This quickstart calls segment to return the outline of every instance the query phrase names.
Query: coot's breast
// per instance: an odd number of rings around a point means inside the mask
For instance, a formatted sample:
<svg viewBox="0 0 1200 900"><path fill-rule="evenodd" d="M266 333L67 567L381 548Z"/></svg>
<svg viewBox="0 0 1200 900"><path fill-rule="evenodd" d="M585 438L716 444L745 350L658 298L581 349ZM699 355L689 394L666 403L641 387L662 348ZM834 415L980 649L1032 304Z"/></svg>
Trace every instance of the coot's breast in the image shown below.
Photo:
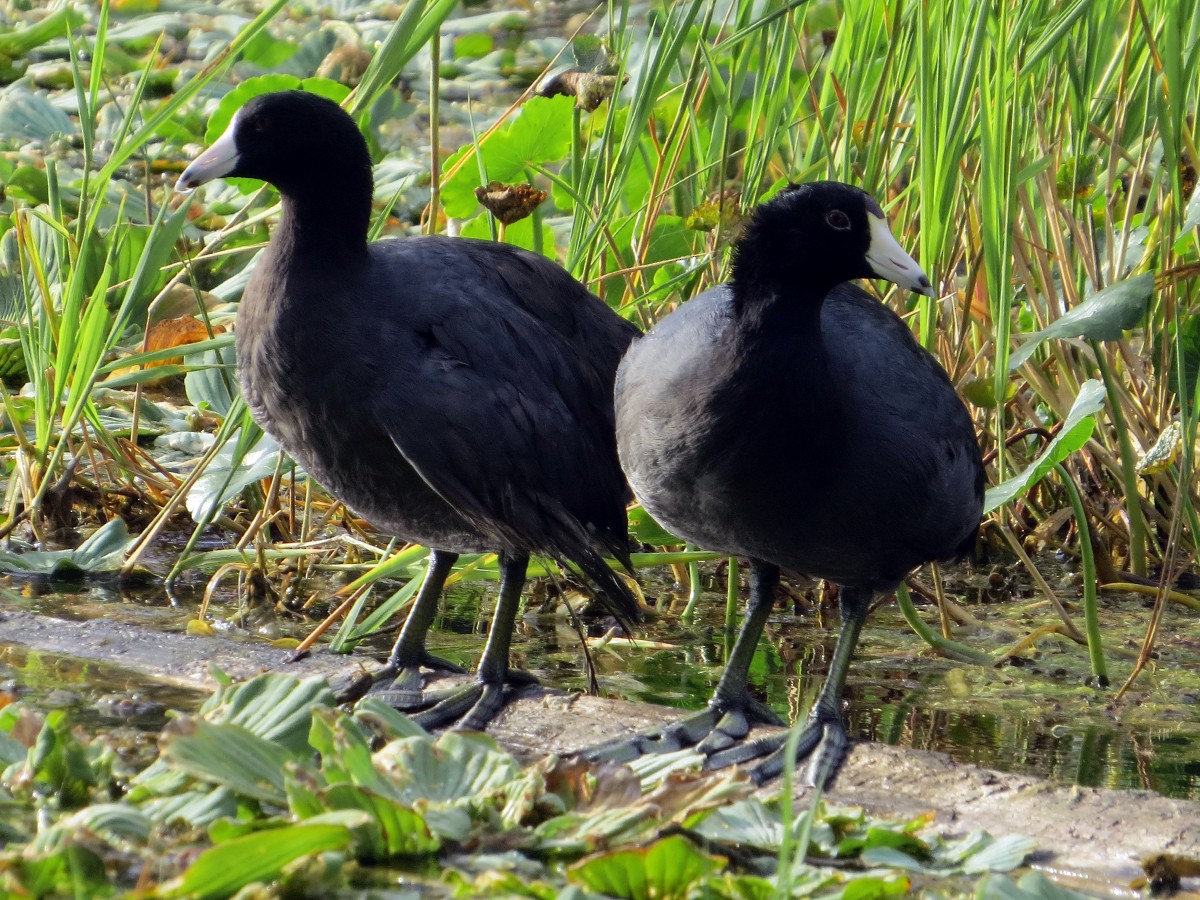
<svg viewBox="0 0 1200 900"><path fill-rule="evenodd" d="M409 348L398 343L406 334L385 316L376 317L370 308L337 302L342 293L324 292L325 303L287 304L277 298L307 296L309 291L275 291L275 302L267 302L263 279L252 278L244 297L237 330L238 369L242 390L253 416L312 477L374 526L408 541L455 552L480 552L498 547L495 541L478 532L427 484L407 461L376 418L370 401L381 373L380 347L385 346L394 354L417 351L415 336L408 335Z"/></svg>

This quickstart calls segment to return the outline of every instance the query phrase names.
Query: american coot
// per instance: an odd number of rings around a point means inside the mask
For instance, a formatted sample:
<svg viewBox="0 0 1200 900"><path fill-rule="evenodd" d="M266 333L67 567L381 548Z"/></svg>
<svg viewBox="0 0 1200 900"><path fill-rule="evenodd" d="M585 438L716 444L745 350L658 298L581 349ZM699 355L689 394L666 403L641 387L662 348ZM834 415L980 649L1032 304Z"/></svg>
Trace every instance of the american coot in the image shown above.
<svg viewBox="0 0 1200 900"><path fill-rule="evenodd" d="M638 498L665 527L699 546L751 559L748 613L708 709L656 734L607 744L592 751L593 757L619 758L698 742L710 768L777 751L755 770L761 781L782 771L782 737L734 746L754 721L778 722L746 689L751 659L771 608L781 567L838 582L843 626L825 684L799 739L799 759L811 756L810 781L825 780L836 772L848 744L839 708L847 668L872 596L893 589L910 569L924 562L962 556L972 547L982 512L983 467L971 420L941 366L917 343L899 317L846 280L861 277L882 277L919 293L933 294L926 276L890 233L879 204L858 188L833 182L791 186L755 211L734 254L732 280L682 305L631 347L617 373L617 439L621 461Z"/></svg>
<svg viewBox="0 0 1200 900"><path fill-rule="evenodd" d="M600 555L608 553L629 566L625 507L630 493L616 457L611 396L616 366L637 330L548 259L507 245L435 235L367 243L373 186L369 150L354 121L334 102L299 90L258 96L239 109L226 132L184 171L177 186L185 191L224 175L257 178L279 188L283 214L241 300L236 333L241 386L255 419L320 483L375 526L432 549L427 574L381 678L395 680L380 693L402 708L422 706L420 666L452 668L426 652L425 639L446 577L460 552L499 551L501 582L493 623L474 683L451 694L417 718L431 728L457 719L460 727L481 729L503 705L504 684L522 673L508 671L509 643L531 552L573 562L598 586L611 611L625 621L637 617L637 602Z"/></svg>

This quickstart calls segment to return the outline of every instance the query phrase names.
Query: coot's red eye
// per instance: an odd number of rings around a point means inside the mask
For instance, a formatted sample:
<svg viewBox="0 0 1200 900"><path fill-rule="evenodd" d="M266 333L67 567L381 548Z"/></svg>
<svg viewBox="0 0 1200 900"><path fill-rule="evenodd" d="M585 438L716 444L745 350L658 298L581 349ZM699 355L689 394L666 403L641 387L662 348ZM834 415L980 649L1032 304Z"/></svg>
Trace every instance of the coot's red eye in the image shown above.
<svg viewBox="0 0 1200 900"><path fill-rule="evenodd" d="M851 226L850 219L845 213L840 210L835 209L827 212L825 218L828 225L837 230L848 230Z"/></svg>

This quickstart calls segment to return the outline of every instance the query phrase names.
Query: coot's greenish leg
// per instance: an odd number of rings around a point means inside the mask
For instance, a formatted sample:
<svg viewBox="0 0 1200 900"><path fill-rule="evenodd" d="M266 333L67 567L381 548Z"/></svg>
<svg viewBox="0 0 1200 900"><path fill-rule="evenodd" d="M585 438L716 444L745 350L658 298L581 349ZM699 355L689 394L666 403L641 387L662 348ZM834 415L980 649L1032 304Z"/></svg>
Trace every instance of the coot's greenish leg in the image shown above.
<svg viewBox="0 0 1200 900"><path fill-rule="evenodd" d="M759 560L751 560L750 593L746 617L709 706L724 714L714 729L696 746L699 751L708 755L727 748L748 734L752 723L786 725L784 721L748 694L748 680L752 660L772 608L780 576L779 567Z"/></svg>
<svg viewBox="0 0 1200 900"><path fill-rule="evenodd" d="M843 585L840 597L842 623L829 671L821 691L804 724L793 726L800 729L795 758L797 762L809 759L806 780L809 785L826 785L843 763L849 744L840 708L846 677L873 595L872 591ZM706 762L706 768L717 768L770 755L752 770L751 775L760 784L778 776L786 766L785 747L789 734L785 732L715 753Z"/></svg>
<svg viewBox="0 0 1200 900"><path fill-rule="evenodd" d="M501 582L498 599L487 641L473 683L438 695L438 702L431 708L413 717L424 728L436 728L456 721L455 728L459 730L483 730L503 707L506 683L528 683L534 679L527 674L509 670L510 645L529 559L529 554L500 553Z"/></svg>
<svg viewBox="0 0 1200 900"><path fill-rule="evenodd" d="M421 667L463 674L462 668L427 651L425 644L428 631L432 625L444 584L459 554L432 549L428 558L427 570L418 594L397 638L385 667L376 675L375 684L382 684L391 679L389 687L373 691L373 695L399 710L419 709L431 705L422 692L424 682L420 672Z"/></svg>
<svg viewBox="0 0 1200 900"><path fill-rule="evenodd" d="M699 752L709 755L730 747L747 735L753 724L787 725L773 712L750 696L748 689L749 672L753 657L773 605L775 592L780 577L779 566L752 560L750 579L750 595L747 613L714 694L705 710L664 726L660 731L617 739L590 749L585 754L589 759L625 762L650 752L667 752L694 745Z"/></svg>

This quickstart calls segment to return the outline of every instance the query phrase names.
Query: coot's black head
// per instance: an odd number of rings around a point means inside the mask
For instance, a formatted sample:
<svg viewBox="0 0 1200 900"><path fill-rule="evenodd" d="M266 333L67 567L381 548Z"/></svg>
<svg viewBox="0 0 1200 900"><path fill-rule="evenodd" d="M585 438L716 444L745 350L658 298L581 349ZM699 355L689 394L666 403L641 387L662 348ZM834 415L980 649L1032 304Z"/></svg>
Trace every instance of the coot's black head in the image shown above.
<svg viewBox="0 0 1200 900"><path fill-rule="evenodd" d="M860 189L843 183L829 181L790 185L753 213L734 255L733 274L735 291L775 296L809 296L819 303L835 285L856 278L883 278L919 293L932 296L933 288L922 270L891 234L884 213L875 199Z"/></svg>
<svg viewBox="0 0 1200 900"><path fill-rule="evenodd" d="M353 119L333 101L311 93L294 90L261 95L250 100L236 112L225 132L205 152L189 165L178 180L177 190L190 190L215 178L231 176L260 179L274 185L285 195L299 195L324 186L330 190L340 190L344 181L354 184L350 189L370 195L371 163L366 143Z"/></svg>
<svg viewBox="0 0 1200 900"><path fill-rule="evenodd" d="M275 236L286 235L279 243L313 259L361 260L366 252L373 191L371 161L365 141L352 118L333 101L303 91L286 91L257 96L238 110L219 139L187 167L177 182L177 190L190 190L215 178L233 176L260 179L276 186L283 199L283 218Z"/></svg>

